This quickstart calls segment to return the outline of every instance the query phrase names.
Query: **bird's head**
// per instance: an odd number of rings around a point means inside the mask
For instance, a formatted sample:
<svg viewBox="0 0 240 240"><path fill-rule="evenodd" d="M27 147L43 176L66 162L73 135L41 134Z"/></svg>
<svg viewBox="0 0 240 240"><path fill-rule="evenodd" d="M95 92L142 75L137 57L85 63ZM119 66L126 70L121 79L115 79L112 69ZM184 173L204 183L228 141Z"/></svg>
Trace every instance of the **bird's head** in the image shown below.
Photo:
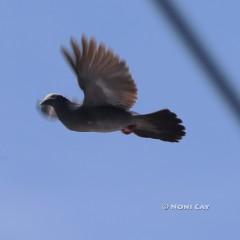
<svg viewBox="0 0 240 240"><path fill-rule="evenodd" d="M55 93L51 93L51 94L46 95L40 103L41 108L42 107L49 106L56 108L55 107L58 105L62 103L64 103L68 102L68 99L64 97L61 95Z"/></svg>
<svg viewBox="0 0 240 240"><path fill-rule="evenodd" d="M63 106L70 101L66 98L58 94L52 93L47 95L46 95L41 102L37 104L38 108L42 114L48 118L52 119L56 119L57 118L57 114L56 111L57 111L59 107Z"/></svg>

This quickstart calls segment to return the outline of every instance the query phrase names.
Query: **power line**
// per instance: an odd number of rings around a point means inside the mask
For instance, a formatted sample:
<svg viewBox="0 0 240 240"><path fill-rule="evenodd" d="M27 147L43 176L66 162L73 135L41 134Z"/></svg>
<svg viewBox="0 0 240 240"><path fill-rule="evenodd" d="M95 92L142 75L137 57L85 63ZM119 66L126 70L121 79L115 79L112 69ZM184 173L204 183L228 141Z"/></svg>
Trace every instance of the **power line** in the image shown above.
<svg viewBox="0 0 240 240"><path fill-rule="evenodd" d="M176 30L182 38L185 44L191 51L198 61L199 63L209 76L209 79L213 84L222 96L228 103L230 107L239 121L240 123L240 100L237 93L234 88L230 83L229 79L223 71L219 67L212 57L208 52L203 46L203 45L191 28L184 17L182 16L180 12L171 0L154 0L160 10L164 12Z"/></svg>

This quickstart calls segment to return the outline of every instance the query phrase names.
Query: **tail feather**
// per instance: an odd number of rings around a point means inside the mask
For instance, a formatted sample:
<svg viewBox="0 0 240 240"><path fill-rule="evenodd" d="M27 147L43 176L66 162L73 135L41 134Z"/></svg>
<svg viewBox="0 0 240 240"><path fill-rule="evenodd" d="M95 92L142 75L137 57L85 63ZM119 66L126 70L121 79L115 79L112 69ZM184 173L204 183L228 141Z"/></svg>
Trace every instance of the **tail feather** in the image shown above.
<svg viewBox="0 0 240 240"><path fill-rule="evenodd" d="M133 131L135 134L141 137L157 139L170 142L178 142L185 134L185 128L182 124L181 126L182 121L178 118L176 114L167 109L165 109L153 113L142 115L138 115L134 116L134 117L136 121L136 125Z"/></svg>

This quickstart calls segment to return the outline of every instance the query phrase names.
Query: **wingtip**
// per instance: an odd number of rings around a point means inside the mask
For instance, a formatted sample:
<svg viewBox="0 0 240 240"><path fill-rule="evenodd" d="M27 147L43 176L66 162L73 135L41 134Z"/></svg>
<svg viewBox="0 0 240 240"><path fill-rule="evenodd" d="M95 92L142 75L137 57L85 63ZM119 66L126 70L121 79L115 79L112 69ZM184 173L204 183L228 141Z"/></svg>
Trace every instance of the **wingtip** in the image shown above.
<svg viewBox="0 0 240 240"><path fill-rule="evenodd" d="M82 38L80 39L85 40L87 41L87 37L86 33L82 33Z"/></svg>
<svg viewBox="0 0 240 240"><path fill-rule="evenodd" d="M64 46L60 46L60 49L61 53L65 55L65 54L67 51L67 50Z"/></svg>
<svg viewBox="0 0 240 240"><path fill-rule="evenodd" d="M85 43L86 45L88 43L88 39L85 33L83 33L81 39L83 47Z"/></svg>
<svg viewBox="0 0 240 240"><path fill-rule="evenodd" d="M70 39L70 42L71 46L78 44L77 43L77 42L76 38L72 36Z"/></svg>
<svg viewBox="0 0 240 240"><path fill-rule="evenodd" d="M61 46L60 49L60 51L66 60L67 58L68 62L70 60L72 60L70 54L67 49L68 48L66 48L63 46Z"/></svg>

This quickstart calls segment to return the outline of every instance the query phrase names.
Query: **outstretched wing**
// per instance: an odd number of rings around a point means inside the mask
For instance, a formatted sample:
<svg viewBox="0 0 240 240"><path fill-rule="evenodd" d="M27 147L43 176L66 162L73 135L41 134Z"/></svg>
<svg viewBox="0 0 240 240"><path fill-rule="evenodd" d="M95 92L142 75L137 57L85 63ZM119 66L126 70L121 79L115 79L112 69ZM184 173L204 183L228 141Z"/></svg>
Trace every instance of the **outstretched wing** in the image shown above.
<svg viewBox="0 0 240 240"><path fill-rule="evenodd" d="M77 42L72 39L71 44L73 50L73 54L71 54L64 48L62 48L63 54L77 76L79 85L84 92L84 100L83 104L89 106L112 105L127 109L131 108L137 99L137 89L125 61L122 60L110 50L106 48L103 44L97 44L93 38L88 41L84 35L82 38L82 47L80 48Z"/></svg>

